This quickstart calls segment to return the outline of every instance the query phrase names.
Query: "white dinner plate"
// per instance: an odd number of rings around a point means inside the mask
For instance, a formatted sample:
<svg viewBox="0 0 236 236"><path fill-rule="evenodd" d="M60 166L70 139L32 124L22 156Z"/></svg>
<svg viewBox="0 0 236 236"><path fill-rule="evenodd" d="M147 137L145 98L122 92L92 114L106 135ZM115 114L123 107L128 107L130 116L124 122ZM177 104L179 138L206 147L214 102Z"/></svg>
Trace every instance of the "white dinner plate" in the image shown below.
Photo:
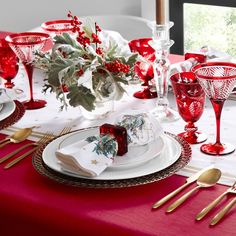
<svg viewBox="0 0 236 236"><path fill-rule="evenodd" d="M160 154L164 147L164 141L160 136L158 139L145 145L139 146L132 146L128 148L128 152L122 156L117 156L119 157L115 158L113 164L108 168L122 168L127 167L125 168L136 166L134 165L139 165L152 159ZM72 144L81 140L85 138L82 134L85 131L80 131L70 135L63 139L64 140L60 143L58 148L62 148ZM97 135L100 133L99 132L98 128L92 130L93 133L90 135ZM88 133L86 132L85 132L85 136Z"/></svg>
<svg viewBox="0 0 236 236"><path fill-rule="evenodd" d="M164 141L164 146L162 152L158 155L148 161L147 161L142 164L136 165L132 167L127 168L126 166L117 168L108 168L102 173L98 176L91 179L98 180L117 180L134 178L143 176L151 174L164 169L168 167L178 160L181 154L181 146L178 141L171 137L167 135L163 135L161 139ZM56 157L55 153L61 143L63 144L63 140L68 140L67 138L73 134L68 134L63 136L56 139L47 145L43 151L42 156L43 162L50 168L60 173L70 176L89 179L88 177L81 176L68 172L63 171L60 166ZM94 135L94 133L98 132L98 128L92 128L84 130L77 132L79 139L84 139L89 136Z"/></svg>
<svg viewBox="0 0 236 236"><path fill-rule="evenodd" d="M14 101L9 101L11 102L4 103L2 104L3 106L0 112L0 121L4 120L5 119L11 115L15 110L16 106Z"/></svg>

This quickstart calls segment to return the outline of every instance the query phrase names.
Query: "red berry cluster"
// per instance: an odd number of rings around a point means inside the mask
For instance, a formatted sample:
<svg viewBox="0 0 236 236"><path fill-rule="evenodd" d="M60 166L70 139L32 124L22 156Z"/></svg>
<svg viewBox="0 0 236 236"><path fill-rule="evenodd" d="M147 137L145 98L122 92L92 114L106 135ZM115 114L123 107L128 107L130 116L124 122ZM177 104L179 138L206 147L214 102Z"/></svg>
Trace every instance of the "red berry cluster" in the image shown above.
<svg viewBox="0 0 236 236"><path fill-rule="evenodd" d="M100 47L96 49L96 53L100 55L103 55L103 52L102 47L101 49Z"/></svg>
<svg viewBox="0 0 236 236"><path fill-rule="evenodd" d="M83 75L84 73L83 69L81 69L75 73L78 75L76 76L80 76L79 77Z"/></svg>
<svg viewBox="0 0 236 236"><path fill-rule="evenodd" d="M93 33L91 34L93 35L91 35L93 39L93 41L91 42L101 44L102 43L100 39L97 34Z"/></svg>
<svg viewBox="0 0 236 236"><path fill-rule="evenodd" d="M95 23L96 34L97 32L101 32L101 28L98 26L96 22Z"/></svg>
<svg viewBox="0 0 236 236"><path fill-rule="evenodd" d="M121 63L119 60L115 60L109 63L105 63L105 65L106 69L110 71L110 72L117 73L121 72L125 73L129 73L130 69L130 66L126 64Z"/></svg>
<svg viewBox="0 0 236 236"><path fill-rule="evenodd" d="M89 38L85 36L84 37L85 32L81 30L80 24L81 26L82 22L80 22L77 16L73 16L70 10L67 15L70 19L71 17L71 24L73 27L72 32L77 33L78 35L76 39L79 43L85 47L88 43L89 46L91 42ZM99 37L98 36L98 32L102 31L101 30L101 28L95 22L95 33L92 33L91 38L92 36L92 43L95 43L96 45L96 49L97 53L101 55L102 54L102 50L98 48L97 49L97 44L101 44L101 41Z"/></svg>
<svg viewBox="0 0 236 236"><path fill-rule="evenodd" d="M79 43L85 47L88 44L90 44L90 39L88 37L84 36L85 31L81 31L81 27L79 26L83 23L81 22L80 22L77 16L73 16L70 10L67 16L70 18L71 18L71 24L73 27L72 32L77 33L78 33L78 35L76 39Z"/></svg>

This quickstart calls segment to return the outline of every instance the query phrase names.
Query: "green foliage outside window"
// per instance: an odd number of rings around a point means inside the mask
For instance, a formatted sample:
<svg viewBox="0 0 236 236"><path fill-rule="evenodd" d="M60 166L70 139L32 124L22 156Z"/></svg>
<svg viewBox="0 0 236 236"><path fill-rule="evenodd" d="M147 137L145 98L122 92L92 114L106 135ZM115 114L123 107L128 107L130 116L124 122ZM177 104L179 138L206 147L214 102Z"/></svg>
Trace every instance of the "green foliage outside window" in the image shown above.
<svg viewBox="0 0 236 236"><path fill-rule="evenodd" d="M225 52L235 57L236 57L236 8L225 7L204 5L196 4L184 4L184 45L185 51L190 51L197 50L203 46L206 45L210 46L220 51Z"/></svg>

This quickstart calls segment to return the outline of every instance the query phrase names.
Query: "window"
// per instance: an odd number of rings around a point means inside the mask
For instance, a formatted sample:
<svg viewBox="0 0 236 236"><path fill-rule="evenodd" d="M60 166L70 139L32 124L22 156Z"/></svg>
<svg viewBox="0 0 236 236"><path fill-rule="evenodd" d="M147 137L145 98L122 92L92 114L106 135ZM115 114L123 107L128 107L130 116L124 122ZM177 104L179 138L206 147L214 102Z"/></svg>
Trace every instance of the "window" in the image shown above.
<svg viewBox="0 0 236 236"><path fill-rule="evenodd" d="M175 42L171 49L171 53L182 54L187 50L195 50L204 45L205 44L226 52L236 57L236 0L223 0L225 1L217 0L170 0L170 20L174 22L175 24L170 33L171 37Z"/></svg>

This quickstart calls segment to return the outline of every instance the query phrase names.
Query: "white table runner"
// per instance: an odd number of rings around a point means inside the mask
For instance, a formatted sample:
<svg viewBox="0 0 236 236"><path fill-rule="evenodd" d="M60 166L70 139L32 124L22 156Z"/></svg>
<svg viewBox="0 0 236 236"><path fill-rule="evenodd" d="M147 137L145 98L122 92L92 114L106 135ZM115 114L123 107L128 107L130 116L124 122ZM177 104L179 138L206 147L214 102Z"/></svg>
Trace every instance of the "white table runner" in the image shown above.
<svg viewBox="0 0 236 236"><path fill-rule="evenodd" d="M73 108L69 107L67 111L59 111L60 102L55 99L55 94L46 93L46 95L42 94L43 75L41 71L36 70L34 74L34 98L42 98L47 100L47 106L44 108L36 110L27 110L24 116L14 127L19 128L35 126L40 126L34 129L34 131L46 133L48 131L54 132L55 134L59 133L62 128L66 126L72 126L73 130L100 125L104 123L112 123L116 116L131 109L142 109L148 111L155 107L156 99L144 100L137 99L132 96L133 92L141 88L137 85L126 87L127 93L121 101L115 102L115 110L106 120L98 120L92 121L86 120L81 116L79 108ZM212 165L221 169L223 173L220 183L231 185L236 179L236 151L232 154L220 157L206 155L200 152L201 143L196 145L192 145L192 159L188 165L178 173L185 176L190 176L195 172L207 166ZM236 146L236 124L234 116L236 113L236 102L229 100L225 103L222 114L221 127L221 136L222 142L230 142ZM208 140L205 142L215 141L215 134L216 132L214 111L208 99L207 100L204 113L197 123L199 130L204 131L208 136ZM22 67L17 77L14 80L16 87L24 90L27 98L29 95L29 84ZM164 130L176 134L183 132L185 123L181 118L180 120L170 123L162 123ZM169 94L168 98L169 98L171 106L176 109L175 101L172 94ZM3 130L4 133L9 133L9 130Z"/></svg>

